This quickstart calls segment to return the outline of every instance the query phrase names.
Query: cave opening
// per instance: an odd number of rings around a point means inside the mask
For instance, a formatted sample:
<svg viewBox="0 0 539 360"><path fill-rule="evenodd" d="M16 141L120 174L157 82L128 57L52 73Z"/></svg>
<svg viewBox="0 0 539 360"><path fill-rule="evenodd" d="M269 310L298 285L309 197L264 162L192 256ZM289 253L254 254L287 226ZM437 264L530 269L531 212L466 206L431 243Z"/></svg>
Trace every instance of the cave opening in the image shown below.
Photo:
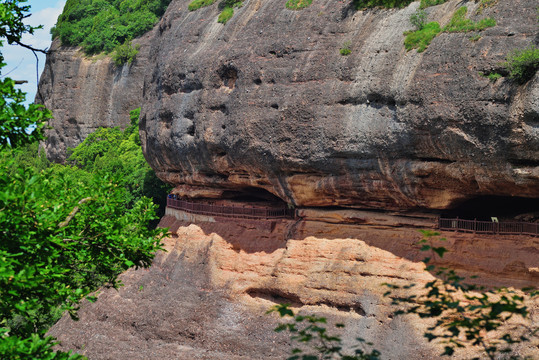
<svg viewBox="0 0 539 360"><path fill-rule="evenodd" d="M499 220L512 221L527 221L534 222L539 220L539 202L537 198L514 197L508 196L482 196L464 201L452 209L444 211L441 215L445 218L453 218L457 217L471 220L476 219L480 221L491 221L491 218L495 217Z"/></svg>
<svg viewBox="0 0 539 360"><path fill-rule="evenodd" d="M277 196L264 189L255 187L247 187L237 190L228 190L224 192L222 198L233 202L237 202L248 203L253 205L257 205L281 207L286 206L286 202Z"/></svg>

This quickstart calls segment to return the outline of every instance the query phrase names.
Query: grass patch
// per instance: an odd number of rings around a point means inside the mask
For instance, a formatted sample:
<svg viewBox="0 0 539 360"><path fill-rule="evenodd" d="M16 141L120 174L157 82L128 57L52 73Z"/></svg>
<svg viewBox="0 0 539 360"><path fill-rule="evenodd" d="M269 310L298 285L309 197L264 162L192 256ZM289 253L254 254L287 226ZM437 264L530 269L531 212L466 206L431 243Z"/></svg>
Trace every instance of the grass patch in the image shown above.
<svg viewBox="0 0 539 360"><path fill-rule="evenodd" d="M537 48L533 45L529 45L526 49L520 50L515 50L506 56L506 62L502 64L509 71L509 77L522 84L533 78L539 67L539 48Z"/></svg>
<svg viewBox="0 0 539 360"><path fill-rule="evenodd" d="M408 51L416 48L418 52L423 52L428 46L432 40L436 35L442 31L438 22L431 22L423 26L422 30L412 31L408 31L403 34L406 36L404 43L405 47Z"/></svg>
<svg viewBox="0 0 539 360"><path fill-rule="evenodd" d="M193 0L188 6L188 10L190 11L194 11L200 8L209 6L213 4L217 0Z"/></svg>
<svg viewBox="0 0 539 360"><path fill-rule="evenodd" d="M299 10L307 7L311 5L312 1L313 0L288 0L285 7L291 10Z"/></svg>
<svg viewBox="0 0 539 360"><path fill-rule="evenodd" d="M232 7L225 7L219 15L217 20L219 23L226 24L229 19L234 15L234 8Z"/></svg>
<svg viewBox="0 0 539 360"><path fill-rule="evenodd" d="M362 10L362 9L378 7L387 8L403 8L407 6L415 0L353 0L354 7L358 10Z"/></svg>
<svg viewBox="0 0 539 360"><path fill-rule="evenodd" d="M477 34L472 35L469 39L472 42L477 42L480 38L481 40L481 35Z"/></svg>
<svg viewBox="0 0 539 360"><path fill-rule="evenodd" d="M452 32L462 32L479 31L496 25L496 21L492 18L488 18L482 19L476 22L466 18L467 10L467 6L462 6L455 12L450 22L444 27L443 31L451 33Z"/></svg>
<svg viewBox="0 0 539 360"><path fill-rule="evenodd" d="M444 3L448 0L421 0L420 5L420 9L424 9L428 7L439 5Z"/></svg>
<svg viewBox="0 0 539 360"><path fill-rule="evenodd" d="M152 29L164 13L171 0L125 0L121 1L115 0L67 0L62 13L58 18L57 25L50 30L53 38L59 38L64 46L80 46L86 55L98 54L102 52L109 53L125 42L140 36Z"/></svg>
<svg viewBox="0 0 539 360"><path fill-rule="evenodd" d="M346 43L345 41L339 51L342 56L347 56L351 54L351 44L348 40Z"/></svg>

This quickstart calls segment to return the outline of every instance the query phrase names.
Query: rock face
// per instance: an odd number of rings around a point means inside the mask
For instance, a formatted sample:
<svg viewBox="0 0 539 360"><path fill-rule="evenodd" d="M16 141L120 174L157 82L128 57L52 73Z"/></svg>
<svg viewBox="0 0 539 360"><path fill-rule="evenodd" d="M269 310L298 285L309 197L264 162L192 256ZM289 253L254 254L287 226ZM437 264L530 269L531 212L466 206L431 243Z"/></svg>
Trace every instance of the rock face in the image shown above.
<svg viewBox="0 0 539 360"><path fill-rule="evenodd" d="M125 126L130 110L142 105L140 128L145 156L160 178L175 185L177 193L193 197L221 197L225 195L272 194L295 206L338 206L395 209L446 209L478 196L539 197L539 75L521 86L506 78L491 81L479 73L504 72L500 64L512 49L520 49L539 41L535 0L501 1L480 11L478 3L453 0L427 9L429 21L438 21L443 28L457 8L466 4L471 20L494 16L498 25L480 32L478 41L470 41L471 33L440 33L423 53L405 50L403 32L412 28L409 19L419 6L417 1L403 9L373 9L357 12L350 1L319 1L300 11L288 10L281 1L247 0L226 25L217 23L218 5L187 11L188 0L173 0L159 24L138 41L142 46L134 65L116 68L108 57L86 59L74 49L54 45L41 81L39 98L55 115L46 145L48 157L59 162L65 158L67 147L74 147L98 126ZM352 53L343 57L338 50L348 43Z"/></svg>
<svg viewBox="0 0 539 360"><path fill-rule="evenodd" d="M422 336L430 322L411 315L392 316L396 309L383 294L387 289L382 283L401 285L417 284L413 291L436 275L424 271L423 257L416 242L420 236L415 229L395 225L398 218L375 219L378 224L353 225L333 222L348 215L341 213L318 213L318 221L278 221L270 227L264 226L267 221L227 221L172 211L160 223L174 232L166 243L166 252L160 252L150 270L131 270L121 275L124 286L118 290L108 289L101 291L97 302L84 305L79 313L80 321L74 322L66 315L49 333L61 341L63 350L72 349L94 359L193 359L254 360L286 358L292 346L287 335L274 333L278 318L263 314L276 303L289 303L304 316L313 313L328 318L328 332L334 334L333 323L345 323L345 331L341 333L346 349L355 343L356 336L372 341L384 359L437 359L444 348L439 344L430 343ZM537 284L537 274L530 268L538 263L537 240L532 238L496 238L446 233L448 252L440 265L449 266L466 275L477 274L484 285L510 285L521 287ZM470 347L451 358L470 359L477 355L477 348ZM520 355L537 353L536 343L528 343L520 350ZM537 303L530 304L531 320L537 322ZM197 225L190 225L182 219L196 221Z"/></svg>
<svg viewBox="0 0 539 360"><path fill-rule="evenodd" d="M539 197L539 76L520 86L505 78L493 82L479 74L501 71L500 63L512 49L525 47L537 39L536 1L499 2L477 14L478 2L466 2L469 17L475 20L488 16L494 17L498 25L480 32L480 40L470 41L471 33L440 33L423 53L405 50L403 32L411 28L409 17L420 6L417 1L404 9L355 11L350 2L331 1L317 2L300 11L287 10L282 2L263 0L247 0L226 25L217 24L218 7L212 6L189 12L186 0L174 0L153 34L145 79L141 123L141 137L146 158L161 178L177 186L176 192L203 197L219 197L229 190L242 195L261 188L296 206L340 206L381 208L401 210L419 208L448 209L462 201L483 195ZM445 25L462 2L454 0L428 9L429 19ZM339 49L349 41L352 52L350 56L340 56Z"/></svg>
<svg viewBox="0 0 539 360"><path fill-rule="evenodd" d="M130 124L129 112L141 105L143 73L147 61L149 36L136 39L142 46L135 62L130 66L126 65L122 67L115 66L110 57L102 56L87 58L76 48L67 48L60 46L59 41L55 40L48 55L44 71L40 79L39 90L36 96L36 102L41 103L53 111L54 118L48 124L53 128L46 131L47 140L44 144L48 158L53 161L60 162L65 161L67 149L75 147L99 127L124 127Z"/></svg>

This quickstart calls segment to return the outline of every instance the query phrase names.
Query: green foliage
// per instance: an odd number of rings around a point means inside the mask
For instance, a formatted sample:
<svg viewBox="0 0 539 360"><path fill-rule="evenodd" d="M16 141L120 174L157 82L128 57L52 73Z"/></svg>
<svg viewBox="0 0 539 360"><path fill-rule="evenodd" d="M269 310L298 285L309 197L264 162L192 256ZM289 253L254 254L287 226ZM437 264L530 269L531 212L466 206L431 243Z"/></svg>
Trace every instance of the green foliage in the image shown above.
<svg viewBox="0 0 539 360"><path fill-rule="evenodd" d="M443 32L463 32L478 31L486 29L484 28L492 27L496 25L496 21L492 18L488 18L482 19L476 22L466 18L467 10L467 6L462 6L454 13L452 18L448 24L444 27Z"/></svg>
<svg viewBox="0 0 539 360"><path fill-rule="evenodd" d="M226 24L234 14L234 7L238 8L242 6L242 2L235 0L225 0L224 2L220 4L220 5L224 6L217 20L219 23Z"/></svg>
<svg viewBox="0 0 539 360"><path fill-rule="evenodd" d="M353 354L347 354L343 352L342 345L342 340L339 335L329 335L325 326L327 323L326 318L313 315L304 316L302 315L297 315L290 309L288 304L283 304L272 307L267 313L277 312L281 318L291 318L292 320L278 325L275 332L289 331L292 341L296 341L309 347L309 354L305 354L304 349L296 348L292 349L292 356L287 360L306 360L329 359L354 360L378 360L381 353L376 350L366 351L365 346L372 346L372 343L367 343L361 338L357 338L358 345L353 350ZM335 324L336 328L344 328L344 324Z"/></svg>
<svg viewBox="0 0 539 360"><path fill-rule="evenodd" d="M430 43L437 35L441 30L440 26L438 22L431 22L423 26L422 30L404 32L405 37L405 42L404 40L405 47L408 51L412 49L417 48L417 52L423 52L427 48Z"/></svg>
<svg viewBox="0 0 539 360"><path fill-rule="evenodd" d="M131 111L131 125L123 131L118 128L100 128L86 138L81 144L71 151L67 163L81 168L90 173L103 177L113 177L114 181L125 188L124 199L125 204L128 208L141 198L146 197L154 199L154 203L159 204L161 211L157 214L161 215L164 208L169 187L156 177L155 173L146 162L142 153L138 130L138 120L140 112L140 108Z"/></svg>
<svg viewBox="0 0 539 360"><path fill-rule="evenodd" d="M448 1L446 0L421 0L420 5L420 9L424 9L428 7L439 5L444 3Z"/></svg>
<svg viewBox="0 0 539 360"><path fill-rule="evenodd" d="M41 105L33 104L27 107L24 106L25 94L20 90L15 88L15 84L13 80L9 78L2 78L0 82L0 149L7 147L18 147L35 141L44 139L42 132L47 120L51 118L52 114ZM33 130L29 135L28 128L33 128ZM0 63L0 68L4 66L4 63Z"/></svg>
<svg viewBox="0 0 539 360"><path fill-rule="evenodd" d="M528 319L529 312L526 303L539 295L538 291L533 291L527 294L504 288L488 291L473 285L463 283L464 278L457 275L454 270L431 265L431 260L437 256L441 259L447 250L442 246L434 246L435 242L444 241L437 232L423 231L424 238L418 243L422 246L421 250L432 252L424 261L428 270L436 274L436 279L425 284L423 292L419 295L400 296L395 294L400 289L409 289L414 284L403 287L385 283L390 289L385 295L391 297L393 305L405 306L405 310L399 310L394 314L416 314L421 318L433 318L437 322L423 335L430 341L439 341L444 347L443 355L449 356L453 355L456 349L471 346L480 347L489 359L494 359L501 353L511 353L513 346L537 336L539 329L533 323L530 327L523 325L512 328L512 334L503 332L504 326L514 319ZM513 355L511 359L519 359L519 355Z"/></svg>
<svg viewBox="0 0 539 360"><path fill-rule="evenodd" d="M286 3L286 8L293 10L299 10L307 7L311 5L312 1L313 0L288 0Z"/></svg>
<svg viewBox="0 0 539 360"><path fill-rule="evenodd" d="M423 10L419 9L410 16L410 22L416 29L417 30L421 30L425 27L427 20L427 13Z"/></svg>
<svg viewBox="0 0 539 360"><path fill-rule="evenodd" d="M520 50L515 50L508 54L503 65L509 73L510 78L514 79L518 83L523 84L533 78L539 67L539 48L537 48L533 45L529 45L527 48Z"/></svg>
<svg viewBox="0 0 539 360"><path fill-rule="evenodd" d="M496 72L492 72L487 74L481 73L480 74L480 75L487 78L491 81L494 82L500 78L502 77L502 75Z"/></svg>
<svg viewBox="0 0 539 360"><path fill-rule="evenodd" d="M415 14L411 16L410 21L419 30L413 31L407 31L403 34L406 36L404 42L406 50L410 50L416 48L419 53L425 50L433 39L441 32L459 32L480 31L486 28L491 27L496 25L496 21L492 18L488 18L482 19L476 22L466 18L467 10L466 6L462 6L454 13L449 23L441 30L438 22L432 22L427 24L420 28L422 17L418 16ZM474 35L474 37L470 40L475 41L479 39L480 35ZM426 21L426 17L422 19Z"/></svg>
<svg viewBox="0 0 539 360"><path fill-rule="evenodd" d="M378 7L387 8L403 8L407 6L415 0L353 0L354 7L358 10L362 10L362 9Z"/></svg>
<svg viewBox="0 0 539 360"><path fill-rule="evenodd" d="M188 9L189 11L193 11L203 7L206 7L212 5L217 0L194 0L188 5Z"/></svg>
<svg viewBox="0 0 539 360"><path fill-rule="evenodd" d="M131 41L126 41L124 44L117 46L112 57L114 62L118 66L122 66L127 63L127 64L131 65L139 51L140 47L140 44L132 45Z"/></svg>
<svg viewBox="0 0 539 360"><path fill-rule="evenodd" d="M67 0L64 10L58 19L57 25L50 30L53 38L59 37L64 45L73 46L81 46L87 55L97 54L104 51L108 53L112 51L118 46L149 31L163 14L171 0Z"/></svg>
<svg viewBox="0 0 539 360"><path fill-rule="evenodd" d="M472 35L469 39L470 41L475 42L479 40L480 38L481 40L481 35L477 34Z"/></svg>
<svg viewBox="0 0 539 360"><path fill-rule="evenodd" d="M81 299L96 300L89 295L103 284L118 287L117 274L131 267L148 267L159 246L164 230L153 230L148 225L155 217L155 208L150 199L141 197L133 201L131 207L126 207L127 189L110 176L61 165L52 165L40 154L36 140L43 139L42 130L45 122L51 115L50 111L35 105L23 106L24 94L14 89L13 81L6 78L0 82L1 105L0 110L0 333L0 359L81 359L83 356L53 351L54 339L45 335L48 328L67 310L74 319ZM0 37L11 43L20 43L21 35L34 30L22 23L29 8L18 6L25 0L0 3ZM35 128L31 134L26 131L32 124ZM72 0L65 7L76 5ZM0 68L6 65L0 62Z"/></svg>
<svg viewBox="0 0 539 360"><path fill-rule="evenodd" d="M345 41L339 51L342 56L347 56L351 54L351 48L350 50L351 44L351 42L347 41L346 42Z"/></svg>
<svg viewBox="0 0 539 360"><path fill-rule="evenodd" d="M234 13L234 9L231 7L225 7L218 17L218 22L224 24L232 17Z"/></svg>

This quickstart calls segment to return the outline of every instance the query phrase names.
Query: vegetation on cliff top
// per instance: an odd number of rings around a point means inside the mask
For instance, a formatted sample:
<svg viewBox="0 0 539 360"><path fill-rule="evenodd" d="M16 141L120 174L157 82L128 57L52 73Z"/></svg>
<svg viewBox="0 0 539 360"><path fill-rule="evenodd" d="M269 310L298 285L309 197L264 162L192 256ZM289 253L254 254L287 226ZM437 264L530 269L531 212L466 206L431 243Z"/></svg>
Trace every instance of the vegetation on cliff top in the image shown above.
<svg viewBox="0 0 539 360"><path fill-rule="evenodd" d="M59 37L63 45L72 46L81 46L86 54L91 55L103 52L110 52L127 41L142 35L153 27L164 13L171 0L67 0L63 13L59 17L56 26L50 30L53 38Z"/></svg>

